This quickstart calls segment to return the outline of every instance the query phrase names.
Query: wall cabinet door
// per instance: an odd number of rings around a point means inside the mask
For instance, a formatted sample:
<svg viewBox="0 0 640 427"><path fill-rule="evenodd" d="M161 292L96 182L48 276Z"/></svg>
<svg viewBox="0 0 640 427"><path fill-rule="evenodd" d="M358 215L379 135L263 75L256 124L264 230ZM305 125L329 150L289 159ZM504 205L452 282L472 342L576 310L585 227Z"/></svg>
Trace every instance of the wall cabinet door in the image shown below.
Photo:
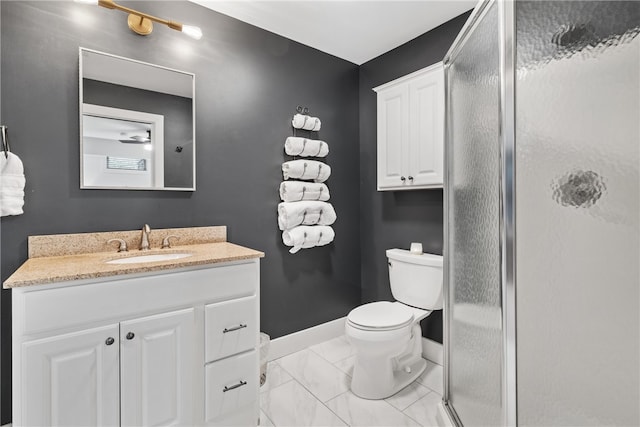
<svg viewBox="0 0 640 427"><path fill-rule="evenodd" d="M378 135L378 189L395 187L406 184L408 152L408 127L409 123L408 104L409 93L406 84L390 88L378 94L378 109L377 113Z"/></svg>
<svg viewBox="0 0 640 427"><path fill-rule="evenodd" d="M441 62L373 89L377 92L377 142L378 146L377 171L378 190L400 190L434 188L442 187L443 181L444 157L443 153L444 137L444 70Z"/></svg>
<svg viewBox="0 0 640 427"><path fill-rule="evenodd" d="M409 120L410 124L409 131L409 184L415 186L443 186L444 152L444 73L442 67L438 67L414 79L409 82Z"/></svg>
<svg viewBox="0 0 640 427"><path fill-rule="evenodd" d="M23 380L22 411L22 426L115 426L119 424L119 331L118 324L106 326L23 343L22 376Z"/></svg>
<svg viewBox="0 0 640 427"><path fill-rule="evenodd" d="M124 426L193 425L193 371L194 361L193 350L195 317L193 308L132 320L120 324L121 362L121 421Z"/></svg>

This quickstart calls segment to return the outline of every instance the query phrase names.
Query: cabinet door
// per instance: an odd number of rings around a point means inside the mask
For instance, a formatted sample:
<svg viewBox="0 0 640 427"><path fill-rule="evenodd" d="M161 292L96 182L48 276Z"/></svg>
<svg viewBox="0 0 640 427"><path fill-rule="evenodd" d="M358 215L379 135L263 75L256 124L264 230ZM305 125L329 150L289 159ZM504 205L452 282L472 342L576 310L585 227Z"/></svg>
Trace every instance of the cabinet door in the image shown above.
<svg viewBox="0 0 640 427"><path fill-rule="evenodd" d="M193 425L193 381L194 351L194 309L190 308L120 323L121 354L121 420L123 426Z"/></svg>
<svg viewBox="0 0 640 427"><path fill-rule="evenodd" d="M23 343L23 356L21 373L23 382L23 395L13 397L22 399L22 425L29 426L114 426L119 424L119 330L117 324Z"/></svg>
<svg viewBox="0 0 640 427"><path fill-rule="evenodd" d="M382 90L377 95L377 180L378 190L393 187L399 187L407 184L406 175L408 156L407 148L409 119L408 114L408 86L403 84Z"/></svg>
<svg viewBox="0 0 640 427"><path fill-rule="evenodd" d="M409 176L414 179L407 177L410 185L417 186L428 186L441 187L443 183L444 158L443 154L444 134L444 71L441 64L428 72L410 81L409 86L410 135L409 140Z"/></svg>

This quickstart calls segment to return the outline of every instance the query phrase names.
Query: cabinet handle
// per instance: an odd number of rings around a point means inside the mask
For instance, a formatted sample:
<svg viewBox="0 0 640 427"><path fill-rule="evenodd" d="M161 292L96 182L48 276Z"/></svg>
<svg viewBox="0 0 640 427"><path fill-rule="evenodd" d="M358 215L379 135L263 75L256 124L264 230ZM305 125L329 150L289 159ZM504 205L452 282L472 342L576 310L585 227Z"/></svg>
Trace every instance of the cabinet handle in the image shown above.
<svg viewBox="0 0 640 427"><path fill-rule="evenodd" d="M223 392L231 391L231 390L247 385L247 382L241 380L240 382L236 384L229 387L227 386L224 387Z"/></svg>
<svg viewBox="0 0 640 427"><path fill-rule="evenodd" d="M245 324L238 324L240 325L230 328L225 328L222 333L226 333L236 331L247 327L247 325Z"/></svg>
<svg viewBox="0 0 640 427"><path fill-rule="evenodd" d="M108 346L112 345L115 341L116 340L112 337L108 337L105 342L106 345Z"/></svg>
<svg viewBox="0 0 640 427"><path fill-rule="evenodd" d="M407 179L403 176L400 177L402 178L400 178L402 182L403 182Z"/></svg>
<svg viewBox="0 0 640 427"><path fill-rule="evenodd" d="M128 340L132 340L135 336L136 335L132 332L128 332L126 335L126 339Z"/></svg>
<svg viewBox="0 0 640 427"><path fill-rule="evenodd" d="M411 181L412 181L415 179L411 176L410 176L407 178Z"/></svg>

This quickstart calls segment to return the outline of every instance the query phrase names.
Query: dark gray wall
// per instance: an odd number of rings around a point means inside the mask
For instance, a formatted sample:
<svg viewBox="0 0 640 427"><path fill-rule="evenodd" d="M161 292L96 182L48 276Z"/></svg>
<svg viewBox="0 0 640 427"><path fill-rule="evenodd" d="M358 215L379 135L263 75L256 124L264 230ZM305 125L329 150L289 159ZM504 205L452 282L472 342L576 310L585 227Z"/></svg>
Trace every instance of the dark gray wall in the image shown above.
<svg viewBox="0 0 640 427"><path fill-rule="evenodd" d="M390 248L409 248L410 242L421 242L426 253L442 254L443 240L443 190L390 191L378 192L376 188L376 155L377 145L376 110L376 95L372 88L435 63L441 61L469 15L465 13L403 45L360 66L359 92L360 122L360 164L361 254L362 301L393 300L390 290L385 251ZM442 343L442 312L437 310L422 322L423 335Z"/></svg>
<svg viewBox="0 0 640 427"><path fill-rule="evenodd" d="M188 2L122 2L152 14L199 25L205 34L200 42L157 24L152 35L140 38L126 27L126 14L72 2L1 2L2 100L3 123L10 127L14 152L23 159L27 178L25 215L1 218L1 275L3 281L27 259L27 235L137 229L147 222L154 228L217 225L228 225L228 240L266 252L261 267L261 329L276 337L341 317L360 302L360 244L359 233L358 66ZM196 73L196 94L197 192L79 190L78 46L89 48ZM289 254L278 231L276 211L285 137L291 134L290 120L297 105L306 106L323 121L320 138L329 142L331 153L327 160L333 171L328 183L337 215L335 244ZM2 423L10 422L10 291L2 291Z"/></svg>
<svg viewBox="0 0 640 427"><path fill-rule="evenodd" d="M193 186L193 138L192 127L193 119L192 99L173 95L83 78L83 102L86 103L162 115L164 120L164 187L190 188ZM176 151L176 146L184 147L181 152Z"/></svg>

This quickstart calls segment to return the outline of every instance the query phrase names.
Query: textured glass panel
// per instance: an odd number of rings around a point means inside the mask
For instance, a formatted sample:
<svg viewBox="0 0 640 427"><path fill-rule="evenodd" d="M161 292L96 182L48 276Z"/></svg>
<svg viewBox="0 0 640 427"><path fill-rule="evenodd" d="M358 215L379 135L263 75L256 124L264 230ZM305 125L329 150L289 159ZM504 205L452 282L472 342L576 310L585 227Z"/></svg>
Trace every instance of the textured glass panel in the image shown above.
<svg viewBox="0 0 640 427"><path fill-rule="evenodd" d="M499 75L498 10L495 2L477 25L451 63L447 74L449 93L448 115L449 127L449 211L448 215L449 281L449 400L462 422L468 425L500 425L502 420L501 399L501 365L502 349L500 303L499 204L500 189L499 102Z"/></svg>
<svg viewBox="0 0 640 427"><path fill-rule="evenodd" d="M640 425L639 318L639 210L640 26L640 2L552 2L517 2L516 168L517 321L518 419L520 425Z"/></svg>

